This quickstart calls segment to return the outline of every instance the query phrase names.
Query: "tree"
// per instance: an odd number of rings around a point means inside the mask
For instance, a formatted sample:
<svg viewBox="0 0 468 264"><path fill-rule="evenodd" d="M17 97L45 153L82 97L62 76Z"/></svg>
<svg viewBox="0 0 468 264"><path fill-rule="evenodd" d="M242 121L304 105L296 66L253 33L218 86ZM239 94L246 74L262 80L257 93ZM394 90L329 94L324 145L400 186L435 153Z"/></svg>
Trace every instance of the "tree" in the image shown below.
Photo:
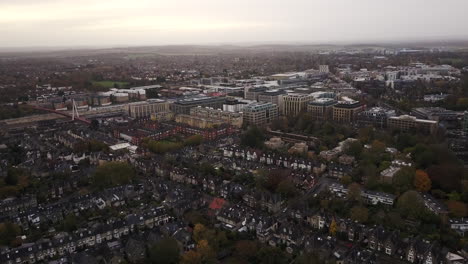
<svg viewBox="0 0 468 264"><path fill-rule="evenodd" d="M191 250L182 255L181 262L179 263L184 264L202 264L202 258L201 254L194 250Z"/></svg>
<svg viewBox="0 0 468 264"><path fill-rule="evenodd" d="M177 241L173 238L164 238L153 245L149 250L149 255L151 263L156 264L175 264L179 263L180 255L180 249Z"/></svg>
<svg viewBox="0 0 468 264"><path fill-rule="evenodd" d="M184 140L183 143L186 146L196 146L201 144L203 140L203 136L201 135L192 135Z"/></svg>
<svg viewBox="0 0 468 264"><path fill-rule="evenodd" d="M93 182L96 187L100 189L106 188L119 185L128 184L134 178L135 174L134 168L126 162L119 162L109 162L102 165L98 167L93 175Z"/></svg>
<svg viewBox="0 0 468 264"><path fill-rule="evenodd" d="M400 196L397 201L397 206L396 204L397 209L403 217L409 217L418 218L422 215L424 214L425 208L424 202L422 198L417 191L407 191Z"/></svg>
<svg viewBox="0 0 468 264"><path fill-rule="evenodd" d="M461 218L462 217L466 217L467 215L467 208L465 203L458 201L450 200L446 202L448 208L451 214L455 217Z"/></svg>
<svg viewBox="0 0 468 264"><path fill-rule="evenodd" d="M11 244L21 232L21 230L19 226L15 224L8 222L2 222L4 223L0 223L0 245L6 246L10 246Z"/></svg>
<svg viewBox="0 0 468 264"><path fill-rule="evenodd" d="M355 207L351 208L350 214L350 218L354 221L361 222L359 223L363 223L367 222L368 218L368 210L366 207L360 206L353 206Z"/></svg>
<svg viewBox="0 0 468 264"><path fill-rule="evenodd" d="M371 148L371 152L378 154L385 152L386 146L383 142L376 140L375 139L372 143Z"/></svg>
<svg viewBox="0 0 468 264"><path fill-rule="evenodd" d="M205 263L214 263L216 259L216 254L215 252L209 244L207 240L200 240L197 245L197 251L201 256L202 262Z"/></svg>
<svg viewBox="0 0 468 264"><path fill-rule="evenodd" d="M251 262L252 258L254 258L258 250L258 246L256 242L255 241L245 240L241 240L236 242L235 247L235 253L237 257L243 260Z"/></svg>
<svg viewBox="0 0 468 264"><path fill-rule="evenodd" d="M335 236L338 228L337 229L337 224L334 218L333 218L329 228L329 231L330 235Z"/></svg>
<svg viewBox="0 0 468 264"><path fill-rule="evenodd" d="M340 180L340 183L346 186L350 184L352 181L352 177L348 175L344 175Z"/></svg>
<svg viewBox="0 0 468 264"><path fill-rule="evenodd" d="M428 175L425 171L421 170L417 170L415 174L414 181L414 185L417 190L421 192L426 192L430 190L431 188L431 181Z"/></svg>
<svg viewBox="0 0 468 264"><path fill-rule="evenodd" d="M394 175L393 180L393 185L395 189L398 193L402 193L412 189L413 184L414 182L414 178L415 172L413 168L409 167L405 167L403 168L402 168Z"/></svg>
<svg viewBox="0 0 468 264"><path fill-rule="evenodd" d="M279 264L286 263L286 257L283 251L276 247L265 246L267 247L263 247L258 251L257 256L259 263L264 264Z"/></svg>
<svg viewBox="0 0 468 264"><path fill-rule="evenodd" d="M361 197L361 186L357 183L353 183L348 186L348 191L347 198L352 201L360 201Z"/></svg>
<svg viewBox="0 0 468 264"><path fill-rule="evenodd" d="M264 133L256 126L252 126L248 128L248 129L245 133L241 135L241 144L249 147L256 148L262 148L264 143L265 137Z"/></svg>
<svg viewBox="0 0 468 264"><path fill-rule="evenodd" d="M76 216L72 213L73 214L68 214L65 218L63 223L63 227L65 231L69 232L73 231L77 229L77 221Z"/></svg>
<svg viewBox="0 0 468 264"><path fill-rule="evenodd" d="M303 254L297 257L295 263L300 264L321 264L326 262L320 260L319 256L314 252L306 252L308 253L303 253Z"/></svg>
<svg viewBox="0 0 468 264"><path fill-rule="evenodd" d="M11 167L7 169L7 175L4 180L4 182L8 185L14 186L18 184L18 177L20 173L21 175L21 171L22 170Z"/></svg>
<svg viewBox="0 0 468 264"><path fill-rule="evenodd" d="M279 183L277 189L276 187L276 192L282 195L285 197L289 198L294 196L297 195L297 190L293 182L289 179L285 179Z"/></svg>

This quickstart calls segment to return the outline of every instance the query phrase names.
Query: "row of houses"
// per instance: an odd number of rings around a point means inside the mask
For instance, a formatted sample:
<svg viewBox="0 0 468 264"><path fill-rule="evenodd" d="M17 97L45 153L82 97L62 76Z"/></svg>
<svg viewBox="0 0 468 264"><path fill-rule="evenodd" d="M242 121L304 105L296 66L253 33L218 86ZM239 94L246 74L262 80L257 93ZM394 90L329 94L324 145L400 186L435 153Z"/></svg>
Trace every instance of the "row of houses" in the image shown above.
<svg viewBox="0 0 468 264"><path fill-rule="evenodd" d="M234 158L258 163L270 166L272 165L274 166L296 170L303 170L317 174L321 174L326 168L324 164L314 161L298 158L285 156L273 153L266 153L256 150L245 149L240 147L234 146L229 146L222 149L224 157L230 158Z"/></svg>
<svg viewBox="0 0 468 264"><path fill-rule="evenodd" d="M123 219L109 220L105 223L97 224L90 228L80 229L72 233L60 233L51 239L41 239L35 242L24 244L18 248L6 249L2 250L0 254L0 262L7 264L34 263L41 262L88 248L113 240L118 240L140 229L151 229L168 223L173 219L164 207L157 207L142 213L128 215Z"/></svg>

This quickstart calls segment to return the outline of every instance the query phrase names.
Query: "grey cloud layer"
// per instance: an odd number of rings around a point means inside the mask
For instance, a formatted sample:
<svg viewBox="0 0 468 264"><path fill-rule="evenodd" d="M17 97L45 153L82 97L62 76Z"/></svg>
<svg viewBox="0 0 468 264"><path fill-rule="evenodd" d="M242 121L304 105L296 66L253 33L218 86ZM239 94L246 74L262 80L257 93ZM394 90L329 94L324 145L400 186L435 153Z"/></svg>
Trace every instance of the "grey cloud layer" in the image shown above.
<svg viewBox="0 0 468 264"><path fill-rule="evenodd" d="M0 46L59 45L113 45L117 44L142 45L230 42L294 41L315 42L394 40L402 40L432 37L468 38L468 17L465 13L468 8L468 0L447 0L443 1L429 0L300 0L234 0L174 0L170 1L152 0L104 0L100 1L82 0L78 1L64 0L0 0L0 33L3 37Z"/></svg>

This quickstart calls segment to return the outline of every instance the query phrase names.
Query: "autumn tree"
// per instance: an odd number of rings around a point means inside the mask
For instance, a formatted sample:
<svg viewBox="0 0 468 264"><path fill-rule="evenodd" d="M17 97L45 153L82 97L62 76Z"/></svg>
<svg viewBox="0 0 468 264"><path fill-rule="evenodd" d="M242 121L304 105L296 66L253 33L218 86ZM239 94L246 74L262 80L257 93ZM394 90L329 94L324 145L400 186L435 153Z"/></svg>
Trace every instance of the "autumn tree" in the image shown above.
<svg viewBox="0 0 468 264"><path fill-rule="evenodd" d="M459 218L468 216L467 215L467 207L465 203L458 201L450 200L446 202L446 203L449 210L452 215Z"/></svg>
<svg viewBox="0 0 468 264"><path fill-rule="evenodd" d="M337 225L337 224L334 218L333 218L329 228L329 231L330 235L335 236L336 233L338 228Z"/></svg>
<svg viewBox="0 0 468 264"><path fill-rule="evenodd" d="M417 170L415 174L414 181L414 185L417 190L422 192L426 192L430 190L431 188L431 181L428 175L425 171L421 170Z"/></svg>
<svg viewBox="0 0 468 264"><path fill-rule="evenodd" d="M200 253L194 250L190 250L183 254L181 260L180 264L202 264L202 257Z"/></svg>
<svg viewBox="0 0 468 264"><path fill-rule="evenodd" d="M351 201L360 201L361 197L361 186L357 183L353 183L349 185L348 190L347 198Z"/></svg>
<svg viewBox="0 0 468 264"><path fill-rule="evenodd" d="M238 258L243 260L245 261L252 262L252 258L254 258L258 250L258 246L256 242L255 241L245 240L241 240L236 242L235 247L235 253Z"/></svg>
<svg viewBox="0 0 468 264"><path fill-rule="evenodd" d="M207 240L200 240L197 245L197 251L201 256L202 262L205 263L214 263L216 259L216 254L215 252L209 244Z"/></svg>
<svg viewBox="0 0 468 264"><path fill-rule="evenodd" d="M366 207L360 206L353 206L355 207L351 208L350 215L351 219L360 223L364 223L367 222L368 218L368 210Z"/></svg>

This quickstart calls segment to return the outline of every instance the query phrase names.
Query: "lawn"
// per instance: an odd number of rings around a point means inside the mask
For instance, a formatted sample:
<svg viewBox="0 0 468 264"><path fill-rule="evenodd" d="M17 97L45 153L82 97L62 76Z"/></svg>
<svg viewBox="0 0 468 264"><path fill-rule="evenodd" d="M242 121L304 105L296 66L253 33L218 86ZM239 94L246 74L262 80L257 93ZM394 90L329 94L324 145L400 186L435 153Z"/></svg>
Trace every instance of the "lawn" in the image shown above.
<svg viewBox="0 0 468 264"><path fill-rule="evenodd" d="M129 83L128 82L110 81L94 81L93 80L92 85L95 86L103 88L114 88L114 85L117 85L117 88L125 88L127 87Z"/></svg>

